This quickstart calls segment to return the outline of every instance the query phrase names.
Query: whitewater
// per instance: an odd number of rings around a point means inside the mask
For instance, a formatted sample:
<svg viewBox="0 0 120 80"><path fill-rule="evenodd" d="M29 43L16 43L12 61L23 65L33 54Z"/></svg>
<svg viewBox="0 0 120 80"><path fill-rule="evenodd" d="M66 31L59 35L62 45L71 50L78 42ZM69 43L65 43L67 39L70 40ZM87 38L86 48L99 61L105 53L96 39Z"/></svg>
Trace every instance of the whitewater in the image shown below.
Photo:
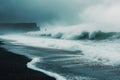
<svg viewBox="0 0 120 80"><path fill-rule="evenodd" d="M120 58L120 33L118 32L104 32L100 31L88 32L84 31L79 33L75 31L74 33L69 31L55 32L51 31L38 31L36 32L30 32L22 34L6 35L1 35L0 38L6 40L10 40L10 45L5 45L4 47L11 51L19 54L24 55L32 59L32 61L27 63L27 67L44 73L50 76L54 77L58 80L119 80L120 78L118 72L119 72Z"/></svg>

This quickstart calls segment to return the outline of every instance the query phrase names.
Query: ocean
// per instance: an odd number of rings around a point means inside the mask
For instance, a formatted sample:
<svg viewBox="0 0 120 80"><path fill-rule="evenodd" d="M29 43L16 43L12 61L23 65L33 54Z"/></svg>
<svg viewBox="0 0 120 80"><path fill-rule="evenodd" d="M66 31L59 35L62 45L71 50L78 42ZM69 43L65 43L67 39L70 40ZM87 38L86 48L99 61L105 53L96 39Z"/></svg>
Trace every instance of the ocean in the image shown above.
<svg viewBox="0 0 120 80"><path fill-rule="evenodd" d="M81 32L75 31L77 32L63 32L65 31L60 32L36 31L35 32L31 32L19 34L0 35L0 38L4 40L5 45L2 46L7 49L9 49L8 50L20 55L23 55L31 59L32 59L32 61L27 63L26 65L28 68L36 70L44 73L52 77L54 77L58 80L120 80L120 32L111 32L97 31L89 32L85 31Z"/></svg>

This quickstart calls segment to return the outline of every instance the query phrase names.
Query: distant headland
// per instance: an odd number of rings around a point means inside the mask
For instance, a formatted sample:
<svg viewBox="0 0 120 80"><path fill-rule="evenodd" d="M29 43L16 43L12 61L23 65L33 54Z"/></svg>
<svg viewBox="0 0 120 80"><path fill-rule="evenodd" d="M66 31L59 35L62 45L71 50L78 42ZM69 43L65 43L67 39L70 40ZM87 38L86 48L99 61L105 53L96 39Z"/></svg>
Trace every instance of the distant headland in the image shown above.
<svg viewBox="0 0 120 80"><path fill-rule="evenodd" d="M31 31L36 31L40 30L36 23L0 23L0 34L8 34L19 33L23 33Z"/></svg>

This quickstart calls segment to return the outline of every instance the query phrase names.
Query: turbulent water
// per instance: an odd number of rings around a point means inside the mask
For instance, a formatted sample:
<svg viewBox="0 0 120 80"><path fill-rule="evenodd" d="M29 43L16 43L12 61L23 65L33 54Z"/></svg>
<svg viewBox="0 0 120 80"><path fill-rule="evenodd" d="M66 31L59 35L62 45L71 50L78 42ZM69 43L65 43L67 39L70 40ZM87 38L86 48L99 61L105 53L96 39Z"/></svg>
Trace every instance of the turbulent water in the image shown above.
<svg viewBox="0 0 120 80"><path fill-rule="evenodd" d="M105 32L99 31L89 32L85 31L81 32L66 32L68 33L62 32L53 33L49 32L43 32L39 31L37 32L31 32L19 35L1 35L0 38L8 40L11 40L9 44L4 45L4 47L11 51L21 54L33 59L32 61L27 64L28 68L32 68L32 69L40 71L49 75L50 76L54 77L58 80L120 80L120 33L118 32Z"/></svg>

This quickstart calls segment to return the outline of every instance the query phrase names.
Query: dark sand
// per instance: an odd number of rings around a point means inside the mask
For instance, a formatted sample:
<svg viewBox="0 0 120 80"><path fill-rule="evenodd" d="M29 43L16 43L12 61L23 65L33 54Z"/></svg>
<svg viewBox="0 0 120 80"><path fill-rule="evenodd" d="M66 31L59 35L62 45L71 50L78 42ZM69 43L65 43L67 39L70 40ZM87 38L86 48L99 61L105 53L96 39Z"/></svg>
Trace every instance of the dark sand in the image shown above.
<svg viewBox="0 0 120 80"><path fill-rule="evenodd" d="M14 53L8 51L0 46L0 80L55 80L54 78L47 76L47 75L40 72L29 69L28 69L26 65L28 61L29 62L31 60L23 56L14 54ZM0 42L0 45L2 45L4 44Z"/></svg>

